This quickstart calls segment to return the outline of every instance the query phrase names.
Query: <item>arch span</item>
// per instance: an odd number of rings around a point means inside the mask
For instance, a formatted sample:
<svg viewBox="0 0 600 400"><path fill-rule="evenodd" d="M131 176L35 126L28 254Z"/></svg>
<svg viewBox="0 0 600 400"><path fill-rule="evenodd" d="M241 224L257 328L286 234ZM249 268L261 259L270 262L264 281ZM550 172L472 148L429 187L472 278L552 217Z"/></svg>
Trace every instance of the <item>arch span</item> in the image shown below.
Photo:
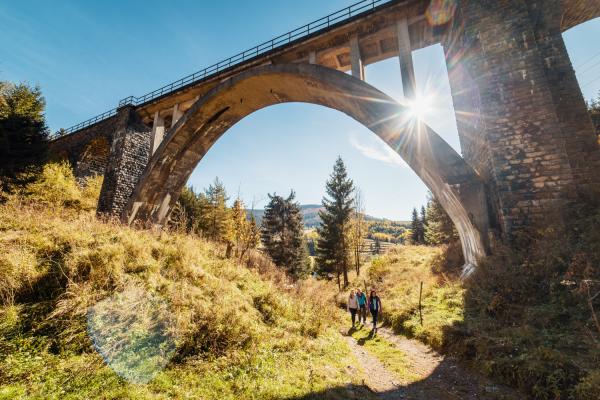
<svg viewBox="0 0 600 400"><path fill-rule="evenodd" d="M224 132L247 115L274 104L289 102L301 102L317 104L341 111L366 126L395 150L419 176L438 199L457 227L466 261L465 272L469 273L487 249L486 237L488 228L487 207L484 185L473 169L442 139L427 126L410 118L410 112L387 95L364 82L341 72L317 65L303 64L284 64L258 67L226 80L201 97L171 129L149 162L132 195L122 217L128 223L139 220L163 224L196 165Z"/></svg>

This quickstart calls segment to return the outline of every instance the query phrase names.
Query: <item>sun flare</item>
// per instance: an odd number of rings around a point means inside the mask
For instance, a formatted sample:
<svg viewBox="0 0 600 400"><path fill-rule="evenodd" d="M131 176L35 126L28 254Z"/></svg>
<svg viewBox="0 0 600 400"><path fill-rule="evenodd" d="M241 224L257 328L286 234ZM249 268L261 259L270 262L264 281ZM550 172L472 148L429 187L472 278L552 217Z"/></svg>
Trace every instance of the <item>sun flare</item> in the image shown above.
<svg viewBox="0 0 600 400"><path fill-rule="evenodd" d="M433 107L433 103L430 96L425 96L419 95L415 99L408 101L408 106L410 113L412 117L420 119L424 118L427 114L431 112Z"/></svg>

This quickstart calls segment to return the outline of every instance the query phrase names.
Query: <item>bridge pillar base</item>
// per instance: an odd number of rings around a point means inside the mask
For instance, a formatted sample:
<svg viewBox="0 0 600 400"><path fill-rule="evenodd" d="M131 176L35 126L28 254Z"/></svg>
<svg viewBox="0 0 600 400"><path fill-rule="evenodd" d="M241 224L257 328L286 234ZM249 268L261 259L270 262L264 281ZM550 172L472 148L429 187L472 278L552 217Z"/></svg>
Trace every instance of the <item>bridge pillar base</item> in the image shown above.
<svg viewBox="0 0 600 400"><path fill-rule="evenodd" d="M97 215L103 217L120 217L123 210L149 160L151 153L151 129L142 122L132 106L125 106L119 110L111 142L111 146L97 209Z"/></svg>
<svg viewBox="0 0 600 400"><path fill-rule="evenodd" d="M499 0L495 1L459 0L456 14L444 44L457 122L464 158L484 179L488 187L491 206L492 222L503 238L510 240L517 231L543 221L577 198L577 193L599 187L600 149L561 34L562 1L556 0Z"/></svg>

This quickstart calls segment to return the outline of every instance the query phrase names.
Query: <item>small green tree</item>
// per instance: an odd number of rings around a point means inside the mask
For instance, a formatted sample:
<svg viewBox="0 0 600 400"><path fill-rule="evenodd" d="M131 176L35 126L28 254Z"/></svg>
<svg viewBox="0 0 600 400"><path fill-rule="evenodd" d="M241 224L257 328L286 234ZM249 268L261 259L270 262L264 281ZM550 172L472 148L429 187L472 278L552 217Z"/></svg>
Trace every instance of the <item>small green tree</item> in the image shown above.
<svg viewBox="0 0 600 400"><path fill-rule="evenodd" d="M208 202L203 193L196 194L193 187L185 187L182 192L174 209L171 214L169 225L177 230L182 230L188 233L202 234L206 228L205 216L208 209Z"/></svg>
<svg viewBox="0 0 600 400"><path fill-rule="evenodd" d="M295 194L292 190L290 194L286 199L275 194L268 195L270 200L265 209L265 213L262 221L261 234L261 239L267 253L271 258L275 264L285 269L293 278L299 278L303 276L308 272L307 267L307 258L306 245L303 236L303 222L301 210L299 204L294 202Z"/></svg>
<svg viewBox="0 0 600 400"><path fill-rule="evenodd" d="M458 240L458 234L452 221L437 199L430 193L427 208L427 224L425 228L425 239L427 244L435 245L446 244Z"/></svg>
<svg viewBox="0 0 600 400"><path fill-rule="evenodd" d="M596 99L591 99L588 103L587 101L588 110L592 113L600 113L600 90Z"/></svg>
<svg viewBox="0 0 600 400"><path fill-rule="evenodd" d="M361 251L364 240L368 232L368 227L365 216L364 204L360 190L357 189L354 199L354 209L350 223L351 225L349 230L350 234L349 236L351 249L352 249L354 266L357 275L360 275L361 257Z"/></svg>
<svg viewBox="0 0 600 400"><path fill-rule="evenodd" d="M202 222L206 225L202 229L205 233L207 238L220 242L228 242L231 226L230 211L226 205L228 198L225 187L217 177L211 185L205 191L205 196L207 204L205 215Z"/></svg>
<svg viewBox="0 0 600 400"><path fill-rule="evenodd" d="M411 233L410 240L412 244L416 245L420 243L421 233L421 222L419 218L418 212L416 208L413 208L411 219L411 227L410 229Z"/></svg>
<svg viewBox="0 0 600 400"><path fill-rule="evenodd" d="M420 228L419 235L419 243L422 244L426 244L425 236L425 232L427 224L428 223L426 210L425 206L421 206L419 230Z"/></svg>
<svg viewBox="0 0 600 400"><path fill-rule="evenodd" d="M347 171L342 159L338 157L334 166L333 172L326 184L326 195L322 201L324 209L319 212L321 224L317 229L319 236L317 251L317 272L324 277L335 272L338 283L341 288L340 275L343 275L343 287L348 286L348 270L350 254L350 245L348 237L351 217L353 212L353 200L354 185L352 180L348 178Z"/></svg>
<svg viewBox="0 0 600 400"><path fill-rule="evenodd" d="M35 177L41 170L47 155L48 130L46 126L44 117L45 101L38 86L33 88L25 84L16 85L5 82L0 82L0 190L10 192L14 186L22 186L33 181Z"/></svg>
<svg viewBox="0 0 600 400"><path fill-rule="evenodd" d="M231 221L230 240L233 244L235 249L235 254L240 260L243 259L248 250L256 248L260 238L260 232L256 224L255 216L251 213L249 219L247 213L244 203L239 197L235 201L231 209Z"/></svg>

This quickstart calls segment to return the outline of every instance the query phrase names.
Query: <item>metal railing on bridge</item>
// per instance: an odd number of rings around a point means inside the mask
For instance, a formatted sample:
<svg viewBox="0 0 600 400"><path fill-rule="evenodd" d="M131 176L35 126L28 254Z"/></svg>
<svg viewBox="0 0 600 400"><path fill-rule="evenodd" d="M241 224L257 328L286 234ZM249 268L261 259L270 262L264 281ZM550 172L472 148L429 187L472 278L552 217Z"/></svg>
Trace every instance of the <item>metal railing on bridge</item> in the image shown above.
<svg viewBox="0 0 600 400"><path fill-rule="evenodd" d="M206 79L213 77L222 72L272 51L283 47L312 35L318 34L336 25L344 23L353 18L370 12L382 5L396 1L397 0L362 0L347 7L281 35L196 72L139 97L130 96L119 101L119 108L128 105L138 106L174 92L182 88L196 84ZM116 114L117 109L113 109L90 119L56 133L53 138L69 134L108 118Z"/></svg>

